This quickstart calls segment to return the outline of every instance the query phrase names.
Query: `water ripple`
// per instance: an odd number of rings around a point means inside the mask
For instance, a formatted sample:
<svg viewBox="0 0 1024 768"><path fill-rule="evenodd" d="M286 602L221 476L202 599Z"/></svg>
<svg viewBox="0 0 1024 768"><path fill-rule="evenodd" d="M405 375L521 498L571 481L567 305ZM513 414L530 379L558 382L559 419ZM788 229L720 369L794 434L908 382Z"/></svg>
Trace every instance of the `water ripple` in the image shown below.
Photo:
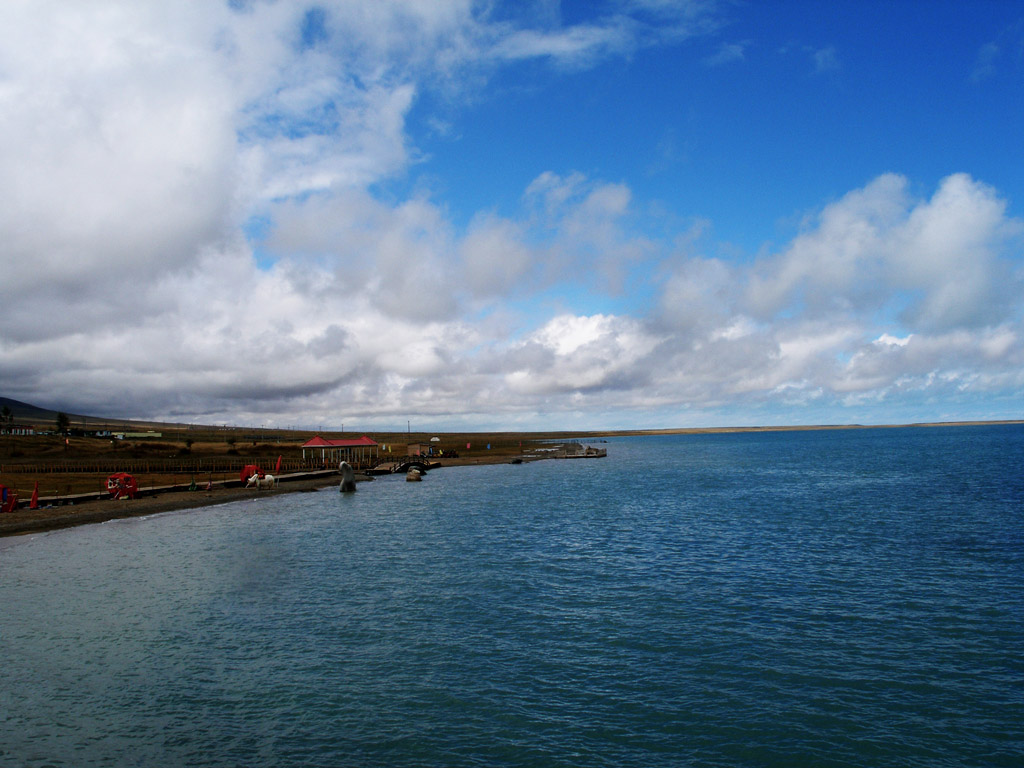
<svg viewBox="0 0 1024 768"><path fill-rule="evenodd" d="M1024 747L1024 528L1024 429L993 427L624 439L612 441L609 460L445 469L414 485L387 477L346 496L331 492L290 495L25 539L0 550L0 648L6 663L0 686L0 764L42 766L198 765L609 766L909 766L1016 765Z"/></svg>

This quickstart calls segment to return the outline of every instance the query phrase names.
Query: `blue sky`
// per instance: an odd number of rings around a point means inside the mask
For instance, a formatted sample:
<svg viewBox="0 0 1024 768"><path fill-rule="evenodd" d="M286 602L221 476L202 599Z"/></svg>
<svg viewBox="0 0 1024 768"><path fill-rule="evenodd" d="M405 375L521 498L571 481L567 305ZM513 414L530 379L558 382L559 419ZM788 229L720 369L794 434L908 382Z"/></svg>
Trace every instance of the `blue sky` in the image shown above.
<svg viewBox="0 0 1024 768"><path fill-rule="evenodd" d="M606 428L930 421L1021 417L1024 400L1024 5L1007 2L716 2L709 0L484 3L467 0L156 2L42 0L6 4L0 15L0 182L5 281L0 286L0 393L68 411L199 422L399 428L410 419L429 429Z"/></svg>
<svg viewBox="0 0 1024 768"><path fill-rule="evenodd" d="M561 70L532 60L497 73L453 121L452 137L437 136L428 125L440 108L429 92L412 112L409 127L416 146L430 158L425 167L413 169L411 182L436 175L457 216L477 211L483 201L513 215L521 193L541 169L571 169L612 181L627 181L640 201L663 204L677 215L708 217L725 239L752 253L764 243L792 234L801 215L883 173L894 171L908 175L924 191L952 172L968 171L1000 189L1020 189L1024 142L1018 141L1024 113L1021 91L1021 10L1008 3L841 3L829 11L814 2L734 5L722 13L719 32L680 43L643 49L581 69ZM975 75L982 49L1003 34L1008 38L988 75Z"/></svg>

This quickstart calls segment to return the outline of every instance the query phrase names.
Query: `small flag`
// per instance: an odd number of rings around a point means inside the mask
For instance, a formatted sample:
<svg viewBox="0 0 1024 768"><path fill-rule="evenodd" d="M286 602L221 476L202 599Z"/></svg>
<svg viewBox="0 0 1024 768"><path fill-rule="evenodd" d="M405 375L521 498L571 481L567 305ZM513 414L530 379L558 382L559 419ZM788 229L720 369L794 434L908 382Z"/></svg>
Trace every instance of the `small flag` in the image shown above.
<svg viewBox="0 0 1024 768"><path fill-rule="evenodd" d="M466 448L468 451L471 447L471 443L467 442L466 447Z"/></svg>
<svg viewBox="0 0 1024 768"><path fill-rule="evenodd" d="M36 481L34 489L31 498L30 505L30 509L38 509L38 481Z"/></svg>
<svg viewBox="0 0 1024 768"><path fill-rule="evenodd" d="M280 454L279 456L276 463L275 470L275 474L280 474L282 461L282 457Z"/></svg>

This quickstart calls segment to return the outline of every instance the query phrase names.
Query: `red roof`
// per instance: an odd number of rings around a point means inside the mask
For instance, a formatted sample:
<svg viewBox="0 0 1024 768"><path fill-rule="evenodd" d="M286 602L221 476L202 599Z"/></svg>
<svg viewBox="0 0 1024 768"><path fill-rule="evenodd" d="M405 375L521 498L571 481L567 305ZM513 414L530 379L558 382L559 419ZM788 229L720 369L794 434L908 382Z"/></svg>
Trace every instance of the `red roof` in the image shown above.
<svg viewBox="0 0 1024 768"><path fill-rule="evenodd" d="M376 446L378 443L365 435L356 439L326 439L318 435L305 443L301 448L313 448L317 447L332 448L342 448L368 446Z"/></svg>

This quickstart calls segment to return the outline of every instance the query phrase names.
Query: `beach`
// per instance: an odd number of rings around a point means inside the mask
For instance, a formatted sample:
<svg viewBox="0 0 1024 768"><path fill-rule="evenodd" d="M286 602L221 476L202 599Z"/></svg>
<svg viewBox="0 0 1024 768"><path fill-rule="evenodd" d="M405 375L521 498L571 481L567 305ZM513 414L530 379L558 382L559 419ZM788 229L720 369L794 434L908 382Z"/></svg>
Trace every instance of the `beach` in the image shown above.
<svg viewBox="0 0 1024 768"><path fill-rule="evenodd" d="M20 508L16 511L0 516L0 536L20 535L106 521L120 518L146 516L166 512L221 504L263 496L302 492L311 492L339 484L336 476L322 476L314 479L300 480L282 484L277 489L260 491L250 488L217 486L211 490L183 491L170 491L123 500L101 499L36 509ZM359 476L359 480L370 479Z"/></svg>

